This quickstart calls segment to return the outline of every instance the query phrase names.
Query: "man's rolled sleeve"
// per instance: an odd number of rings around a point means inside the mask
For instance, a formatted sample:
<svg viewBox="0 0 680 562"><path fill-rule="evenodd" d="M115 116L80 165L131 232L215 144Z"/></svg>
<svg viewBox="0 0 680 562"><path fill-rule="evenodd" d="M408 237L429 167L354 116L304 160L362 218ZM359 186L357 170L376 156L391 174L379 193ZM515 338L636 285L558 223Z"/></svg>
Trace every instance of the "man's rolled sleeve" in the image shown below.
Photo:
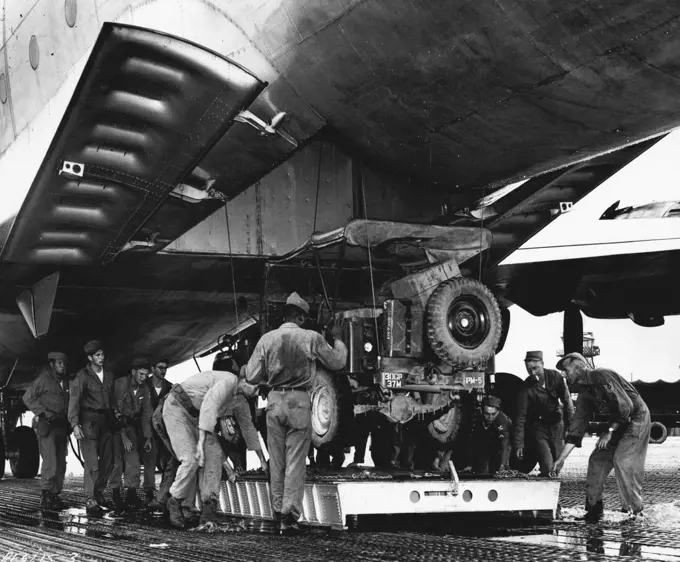
<svg viewBox="0 0 680 562"><path fill-rule="evenodd" d="M340 339L335 339L333 349L329 346L325 339L321 334L317 334L313 341L313 352L325 367L333 371L338 371L343 369L346 365L347 353L347 349L344 343Z"/></svg>
<svg viewBox="0 0 680 562"><path fill-rule="evenodd" d="M590 406L588 398L584 393L580 393L577 399L576 404L575 412L565 441L578 447L581 447L583 438L587 429L590 417Z"/></svg>
<svg viewBox="0 0 680 562"><path fill-rule="evenodd" d="M220 380L211 387L205 395L201 404L199 416L199 429L203 430L209 433L213 432L220 414L225 404L231 397L234 393L237 382L235 375L232 380Z"/></svg>

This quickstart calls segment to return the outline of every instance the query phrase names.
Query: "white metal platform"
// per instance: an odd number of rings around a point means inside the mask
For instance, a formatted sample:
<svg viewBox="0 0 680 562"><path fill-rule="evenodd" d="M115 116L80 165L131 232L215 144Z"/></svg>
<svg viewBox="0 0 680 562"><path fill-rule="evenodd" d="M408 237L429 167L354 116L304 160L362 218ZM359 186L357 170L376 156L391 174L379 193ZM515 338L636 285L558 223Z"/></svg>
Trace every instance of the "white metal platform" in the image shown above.
<svg viewBox="0 0 680 562"><path fill-rule="evenodd" d="M559 498L560 482L556 480L542 479L510 479L430 480L424 479L402 480L361 480L339 479L335 481L314 482L305 484L304 509L304 519L308 524L342 529L346 528L348 516L392 514L434 514L537 512L555 514ZM273 519L269 482L265 480L245 479L232 483L223 481L220 496L221 510L228 515Z"/></svg>

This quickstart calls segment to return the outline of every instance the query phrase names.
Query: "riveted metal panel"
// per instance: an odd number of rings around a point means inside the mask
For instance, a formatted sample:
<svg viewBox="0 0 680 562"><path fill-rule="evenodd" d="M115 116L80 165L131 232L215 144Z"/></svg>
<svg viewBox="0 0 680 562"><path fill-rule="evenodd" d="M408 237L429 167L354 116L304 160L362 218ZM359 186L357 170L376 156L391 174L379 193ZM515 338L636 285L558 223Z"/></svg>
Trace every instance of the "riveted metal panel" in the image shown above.
<svg viewBox="0 0 680 562"><path fill-rule="evenodd" d="M168 252L192 252L226 254L230 251L227 241L230 235L232 253L238 255L282 255L303 244L314 231L328 231L344 225L352 218L352 160L341 150L330 143L318 143L309 145L248 189L226 204L230 229L227 233L227 218L223 207L164 249Z"/></svg>

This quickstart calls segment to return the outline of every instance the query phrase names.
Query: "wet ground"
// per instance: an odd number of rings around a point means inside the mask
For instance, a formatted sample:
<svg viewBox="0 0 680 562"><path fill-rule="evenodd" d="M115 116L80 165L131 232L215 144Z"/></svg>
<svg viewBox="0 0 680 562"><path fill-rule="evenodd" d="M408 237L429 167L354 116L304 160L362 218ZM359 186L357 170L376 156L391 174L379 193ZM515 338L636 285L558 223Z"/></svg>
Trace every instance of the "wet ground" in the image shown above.
<svg viewBox="0 0 680 562"><path fill-rule="evenodd" d="M381 518L361 521L357 531L343 533L315 530L307 536L291 538L274 535L270 528L226 519L210 532L197 530L173 531L160 519L152 516L88 519L80 507L84 500L81 478L69 478L63 498L74 507L60 514L41 514L39 510L39 480L21 481L9 477L0 483L0 561L78 561L87 560L120 561L165 560L169 562L193 560L238 561L353 560L388 561L503 561L658 560L680 562L680 462L680 437L674 437L659 445L650 445L645 486L646 514L640 521L630 521L620 512L614 477L608 480L605 499L606 514L602 524L588 525L576 519L583 514L583 490L587 458L596 440L585 440L583 449L574 451L564 471L561 500L564 519L550 523L494 522L466 517L461 519L405 519Z"/></svg>

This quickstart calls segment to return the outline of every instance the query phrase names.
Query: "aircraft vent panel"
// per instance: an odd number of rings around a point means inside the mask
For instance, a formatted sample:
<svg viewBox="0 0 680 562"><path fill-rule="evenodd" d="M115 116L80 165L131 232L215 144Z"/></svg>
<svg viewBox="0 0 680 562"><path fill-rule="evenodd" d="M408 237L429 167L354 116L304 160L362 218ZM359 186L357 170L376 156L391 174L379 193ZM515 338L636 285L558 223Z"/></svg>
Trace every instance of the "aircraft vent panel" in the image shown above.
<svg viewBox="0 0 680 562"><path fill-rule="evenodd" d="M236 63L196 45L177 38L130 26L105 24L37 176L13 226L3 252L3 259L12 262L53 266L80 265L111 261L179 183L194 170L202 158L230 127L235 116L249 106L266 85Z"/></svg>

